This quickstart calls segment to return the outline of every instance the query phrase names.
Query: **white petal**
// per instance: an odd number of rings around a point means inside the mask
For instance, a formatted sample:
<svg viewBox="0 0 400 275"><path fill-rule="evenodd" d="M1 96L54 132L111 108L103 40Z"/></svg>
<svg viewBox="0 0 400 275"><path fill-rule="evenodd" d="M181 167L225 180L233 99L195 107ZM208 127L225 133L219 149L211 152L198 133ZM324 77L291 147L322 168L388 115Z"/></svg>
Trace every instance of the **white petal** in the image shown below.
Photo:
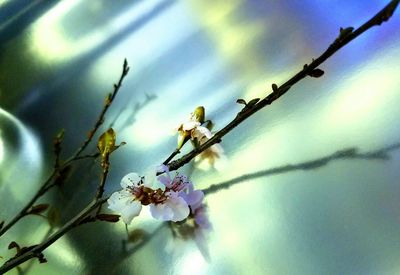
<svg viewBox="0 0 400 275"><path fill-rule="evenodd" d="M176 196L170 197L172 198L167 199L166 204L172 211L173 212L173 216L170 220L175 222L177 221L181 221L188 217L190 211L189 207L186 202L182 197Z"/></svg>
<svg viewBox="0 0 400 275"><path fill-rule="evenodd" d="M141 178L137 173L129 173L122 178L121 182L121 186L124 188L135 186L137 186L140 184Z"/></svg>
<svg viewBox="0 0 400 275"><path fill-rule="evenodd" d="M166 175L162 175L157 178L159 182L167 187L171 187L171 178L170 178L168 174L168 176Z"/></svg>
<svg viewBox="0 0 400 275"><path fill-rule="evenodd" d="M157 171L157 167L153 167L153 166L148 169L147 170L144 175L144 186L149 187L153 186L154 182L156 178Z"/></svg>
<svg viewBox="0 0 400 275"><path fill-rule="evenodd" d="M133 218L139 215L142 208L142 206L140 202L138 201L133 201L125 207L120 213L123 221L127 224L130 224Z"/></svg>
<svg viewBox="0 0 400 275"><path fill-rule="evenodd" d="M133 195L131 194L127 191L123 189L123 190L116 192L113 193L107 201L108 203L108 208L116 212L120 213L124 207L125 208L133 199Z"/></svg>
<svg viewBox="0 0 400 275"><path fill-rule="evenodd" d="M134 199L133 195L128 191L124 189L123 190L113 193L107 201L108 203L108 208L120 214L123 220L126 224L129 224L135 216L138 216L141 210L142 206L140 202L135 200Z"/></svg>
<svg viewBox="0 0 400 275"><path fill-rule="evenodd" d="M193 131L192 136L193 138L197 138L199 140L200 144L202 144L212 137L212 135L209 129L205 127L201 126L199 126Z"/></svg>
<svg viewBox="0 0 400 275"><path fill-rule="evenodd" d="M152 217L159 220L166 221L171 220L174 214L170 208L165 204L160 204L154 205L156 204L151 204L150 206L150 210Z"/></svg>
<svg viewBox="0 0 400 275"><path fill-rule="evenodd" d="M200 123L196 121L190 121L182 124L182 129L185 131L189 131L201 125L200 124Z"/></svg>

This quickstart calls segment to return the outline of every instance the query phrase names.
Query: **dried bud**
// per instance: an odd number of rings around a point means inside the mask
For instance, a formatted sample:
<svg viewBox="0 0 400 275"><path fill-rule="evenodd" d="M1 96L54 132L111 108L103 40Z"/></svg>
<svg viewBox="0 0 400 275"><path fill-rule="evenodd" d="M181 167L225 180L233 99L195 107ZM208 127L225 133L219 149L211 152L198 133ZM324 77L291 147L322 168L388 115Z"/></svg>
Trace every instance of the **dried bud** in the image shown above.
<svg viewBox="0 0 400 275"><path fill-rule="evenodd" d="M236 103L240 104L247 105L246 101L243 99L237 99Z"/></svg>
<svg viewBox="0 0 400 275"><path fill-rule="evenodd" d="M340 30L339 39L343 39L344 38L353 32L354 28L352 27L348 27L346 28L340 28Z"/></svg>
<svg viewBox="0 0 400 275"><path fill-rule="evenodd" d="M257 103L260 99L261 98L256 98L254 99L253 99L247 103L247 107L251 108L252 107L256 104L257 104Z"/></svg>
<svg viewBox="0 0 400 275"><path fill-rule="evenodd" d="M324 71L320 69L316 68L318 69L315 69L308 73L309 76L317 78L321 77L324 73Z"/></svg>
<svg viewBox="0 0 400 275"><path fill-rule="evenodd" d="M108 214L99 214L95 217L99 220L103 221L110 222L114 223L119 221L120 215Z"/></svg>
<svg viewBox="0 0 400 275"><path fill-rule="evenodd" d="M40 264L45 263L47 263L47 259L45 258L43 253L40 253L35 256L38 258Z"/></svg>
<svg viewBox="0 0 400 275"><path fill-rule="evenodd" d="M55 136L54 141L55 145L57 143L61 143L61 141L62 141L64 137L65 131L64 129L61 129L59 133Z"/></svg>
<svg viewBox="0 0 400 275"><path fill-rule="evenodd" d="M8 249L13 249L14 247L17 251L17 253L21 250L20 246L14 241L13 241L9 244Z"/></svg>

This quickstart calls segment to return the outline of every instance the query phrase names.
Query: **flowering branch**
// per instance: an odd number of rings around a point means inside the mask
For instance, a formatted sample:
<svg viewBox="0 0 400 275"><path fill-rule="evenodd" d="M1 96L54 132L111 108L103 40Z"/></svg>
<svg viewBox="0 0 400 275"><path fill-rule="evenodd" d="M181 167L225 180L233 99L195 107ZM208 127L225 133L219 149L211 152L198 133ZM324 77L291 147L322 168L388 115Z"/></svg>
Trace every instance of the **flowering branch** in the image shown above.
<svg viewBox="0 0 400 275"><path fill-rule="evenodd" d="M84 220L92 211L100 206L105 203L107 199L103 198L104 199L94 200L84 209L77 215L68 222L61 228L49 238L45 241L35 246L31 246L29 250L22 254L17 257L11 259L4 263L4 265L0 267L0 275L6 272L24 262L34 258L40 257L44 257L42 253L45 249L51 245L61 237L69 231L74 228L81 224L82 220Z"/></svg>
<svg viewBox="0 0 400 275"><path fill-rule="evenodd" d="M34 207L35 202L48 191L60 183L60 180L63 181L66 174L65 172L69 170L72 163L78 160L89 158L97 158L100 153L96 153L82 156L81 154L86 148L92 140L95 134L104 121L105 115L111 105L122 85L122 82L126 76L129 70L128 64L125 58L123 65L123 69L121 75L117 84L114 84L114 88L113 92L107 95L103 108L91 131L89 132L88 136L73 156L68 159L61 165L60 161L61 143L64 135L64 131L62 131L55 137L54 142L55 163L53 172L43 184L33 197L15 217L9 222L0 228L0 237L4 234L22 218L25 216L29 215L29 211Z"/></svg>
<svg viewBox="0 0 400 275"><path fill-rule="evenodd" d="M192 151L178 159L167 164L170 171L176 170L189 162L199 154L216 143L220 143L223 137L245 120L261 109L271 104L276 100L289 91L290 88L295 84L308 76L314 77L318 77L322 76L324 72L317 67L319 66L340 49L366 31L374 26L378 26L390 19L398 5L400 0L393 0L373 17L357 29L353 31L352 27L341 29L339 35L321 56L315 59L309 64L305 64L302 70L296 74L279 87L275 84L272 84L272 93L261 100L257 99L254 99L247 104L239 99L238 103L243 103L245 104L244 108L240 111L234 119L223 128L214 134L215 135L206 142L195 148Z"/></svg>
<svg viewBox="0 0 400 275"><path fill-rule="evenodd" d="M118 219L103 214L98 218L98 210L93 218L90 214L96 209L100 208L106 201L115 208L121 208L129 207L129 216L125 217L130 222L140 211L142 205L149 205L153 216L162 220L182 221L190 213L195 209L203 211L200 203L204 195L200 190L194 190L193 186L185 177L178 175L172 178L164 176L162 181L165 189L153 189L148 184L148 177L141 177L136 174L129 174L121 182L122 190L113 194L110 198L103 198L104 186L108 175L109 155L119 146L115 146L115 140L110 132L102 142L100 137L98 145L102 161L103 172L97 192L93 201L77 215L47 239L38 245L30 246L0 267L0 274L5 272L32 258L38 258L41 262L45 261L43 251L70 230L82 224L98 219L113 222ZM272 85L272 93L261 100L255 98L248 103L241 100L237 102L245 105L233 120L204 143L200 143L190 152L177 160L169 162L179 152L180 146L167 160L169 170L176 170L190 161L197 155L213 145L221 142L222 138L234 128L256 112L272 103L287 92L295 84L307 76L316 77L322 76L324 72L317 67L348 43L373 26L381 24L389 19L398 5L400 0L392 0L388 5L358 29L353 31L351 27L340 30L340 34L322 55L308 64L304 65L303 69L286 82L282 86ZM14 220L7 225L0 231L0 235L5 232L4 228L8 229L23 216L27 215L37 199L47 191L46 187L55 185L52 181L63 168L67 168L71 162L77 160L88 145L103 122L105 114L116 95L129 69L125 60L122 74L118 83L114 85L114 92L108 95L105 105L94 127L89 133L88 137L74 155L57 169L53 173L34 197L22 211L18 214ZM125 204L126 199L130 199L130 205ZM131 197L123 197L135 195L133 202Z"/></svg>
<svg viewBox="0 0 400 275"><path fill-rule="evenodd" d="M89 222L93 222L97 220L109 222L115 222L119 221L119 216L117 215L100 214L101 207L108 198L102 198L104 192L104 188L107 178L110 166L109 155L120 147L115 145L116 137L112 127L100 136L97 146L102 157L101 165L103 169L98 189L91 203L77 215L63 226L62 228L38 245L21 248L14 242L8 247L17 247L17 254L0 267L0 275L7 271L32 258L38 258L41 264L47 262L42 252L53 243L69 231L74 228ZM94 215L89 215L95 210L96 210ZM43 205L39 205L43 208L48 206Z"/></svg>

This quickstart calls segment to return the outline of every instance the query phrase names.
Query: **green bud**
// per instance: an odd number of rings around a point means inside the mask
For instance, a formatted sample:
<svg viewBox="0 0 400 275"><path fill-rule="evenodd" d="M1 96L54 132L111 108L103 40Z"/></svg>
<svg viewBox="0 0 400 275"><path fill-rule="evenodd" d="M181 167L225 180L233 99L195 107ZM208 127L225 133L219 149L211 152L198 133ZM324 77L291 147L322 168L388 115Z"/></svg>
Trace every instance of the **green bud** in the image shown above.
<svg viewBox="0 0 400 275"><path fill-rule="evenodd" d="M201 124L204 123L205 117L205 110L203 106L199 106L194 110L193 115L192 114L194 120L201 123Z"/></svg>

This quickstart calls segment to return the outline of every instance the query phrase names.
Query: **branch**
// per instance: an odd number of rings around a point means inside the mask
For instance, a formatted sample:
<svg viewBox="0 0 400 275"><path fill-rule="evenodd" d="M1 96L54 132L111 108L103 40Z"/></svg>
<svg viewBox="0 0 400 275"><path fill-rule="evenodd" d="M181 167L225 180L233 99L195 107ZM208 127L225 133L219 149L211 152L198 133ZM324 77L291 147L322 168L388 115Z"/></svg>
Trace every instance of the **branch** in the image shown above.
<svg viewBox="0 0 400 275"><path fill-rule="evenodd" d="M257 103L251 106L245 106L232 121L219 131L209 140L182 157L172 162L168 163L169 170L176 170L191 161L196 156L208 148L217 143L221 142L222 138L238 125L261 109L271 104L283 95L288 92L291 87L298 82L308 76L315 77L322 76L323 71L316 68L320 65L340 49L366 31L374 26L378 26L390 19L398 5L400 0L393 0L373 17L357 29L353 31L353 28L340 29L340 34L322 55L315 59L309 64L304 65L303 69L296 74L278 88L276 84L272 84L272 93L271 93Z"/></svg>
<svg viewBox="0 0 400 275"><path fill-rule="evenodd" d="M167 165L176 155L180 153L180 150L179 149L175 149L171 154L163 163L165 165Z"/></svg>
<svg viewBox="0 0 400 275"><path fill-rule="evenodd" d="M275 101L284 94L295 84L307 76L318 77L324 73L316 68L341 48L361 34L372 27L381 24L389 19L398 5L400 0L393 0L382 10L362 26L353 32L352 28L341 29L340 35L328 48L321 56L314 60L281 86L278 88L274 83L272 93L257 103L250 106L246 105L231 122L218 132L209 140L205 143L179 159L168 164L170 170L175 170L186 164L197 155L214 144L221 142L222 137L228 133L239 124L256 112ZM49 238L45 241L19 256L8 261L0 268L0 273L3 273L30 259L37 257L48 247L70 230L83 223L84 219L95 209L105 203L108 198L99 198L99 191L102 195L102 187L104 185L107 175L103 169L103 175L98 192L94 199L90 204ZM114 92L110 94L96 124L83 144L74 155L72 159L79 157L81 153L87 146L93 138L93 136L103 122L105 114L116 94L121 86L122 81L129 69L125 59L124 68L118 84L114 85ZM54 176L56 169L45 183L44 186L48 184Z"/></svg>
<svg viewBox="0 0 400 275"><path fill-rule="evenodd" d="M109 169L109 165L107 163L103 168L101 179L99 185L98 190L92 202L76 216L68 222L60 229L49 238L38 245L34 246L31 246L29 250L7 261L4 265L0 267L0 274L2 274L24 262L30 259L34 258L38 258L41 260L45 259L42 252L53 243L69 231L76 227L86 223L95 221L98 219L107 221L112 222L118 221L119 217L116 218L115 215L104 215L107 216L113 216L113 220L108 220L107 217L101 219L99 213L102 205L107 201L108 197L102 199L102 195L104 191L104 186L106 182ZM97 209L94 216L89 216L90 212L95 211L93 210Z"/></svg>
<svg viewBox="0 0 400 275"><path fill-rule="evenodd" d="M122 85L122 83L124 79L128 73L130 68L129 67L126 59L125 58L123 65L123 69L121 75L117 84L114 84L114 88L113 92L109 94L106 98L106 100L102 110L92 130L89 131L87 139L85 140L81 146L74 155L73 159L74 158L78 157L89 144L93 138L95 134L104 121L105 115L107 111L111 105L114 99Z"/></svg>
<svg viewBox="0 0 400 275"><path fill-rule="evenodd" d="M42 186L37 192L34 196L14 218L9 222L2 227L0 231L0 236L1 236L6 232L16 223L22 218L27 215L28 215L29 210L34 204L45 192L45 188L53 179L56 173L55 169L52 174L49 177L43 184Z"/></svg>
<svg viewBox="0 0 400 275"><path fill-rule="evenodd" d="M126 58L123 64L123 69L121 75L117 84L114 84L114 91L108 95L102 110L94 126L86 139L79 148L74 155L73 155L62 164L60 162L61 141L63 136L63 130L56 137L54 141L54 150L56 158L53 172L40 188L29 202L17 214L11 221L3 226L0 230L0 238L5 233L24 216L29 215L29 209L33 206L36 201L51 189L58 184L57 179L63 176L62 171L68 167L72 163L78 160L89 158L96 158L100 155L96 153L82 156L81 154L93 139L94 135L103 123L106 114L122 85L124 79L129 71L129 67Z"/></svg>
<svg viewBox="0 0 400 275"><path fill-rule="evenodd" d="M77 215L56 232L52 235L45 241L19 256L8 261L2 266L0 268L0 274L3 274L11 269L28 260L37 257L47 248L69 231L78 226L83 219L95 209L100 206L106 202L107 198L102 199L93 201L84 209Z"/></svg>

